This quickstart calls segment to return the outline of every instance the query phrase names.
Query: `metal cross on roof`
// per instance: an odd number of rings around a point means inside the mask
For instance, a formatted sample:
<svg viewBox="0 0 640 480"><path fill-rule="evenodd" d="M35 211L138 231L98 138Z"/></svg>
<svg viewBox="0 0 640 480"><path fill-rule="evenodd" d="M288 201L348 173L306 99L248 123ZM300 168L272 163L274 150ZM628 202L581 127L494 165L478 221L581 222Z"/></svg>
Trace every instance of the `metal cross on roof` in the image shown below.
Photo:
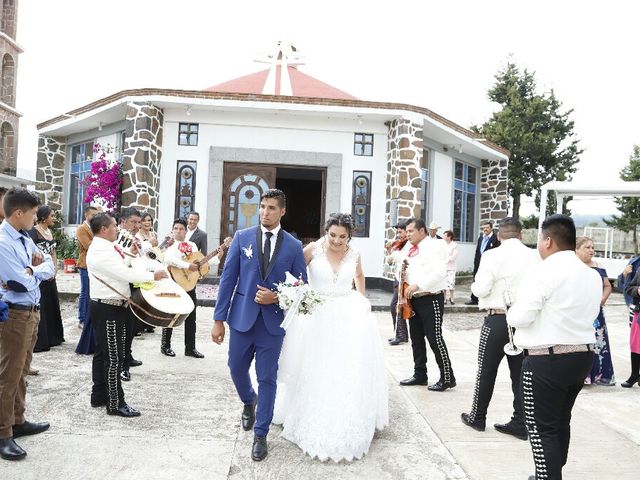
<svg viewBox="0 0 640 480"><path fill-rule="evenodd" d="M267 63L271 65L262 93L268 95L283 95L292 96L293 94L290 76L288 67L292 67L305 64L304 56L299 54L295 46L290 42L278 41L273 53L259 55L255 60L257 63Z"/></svg>

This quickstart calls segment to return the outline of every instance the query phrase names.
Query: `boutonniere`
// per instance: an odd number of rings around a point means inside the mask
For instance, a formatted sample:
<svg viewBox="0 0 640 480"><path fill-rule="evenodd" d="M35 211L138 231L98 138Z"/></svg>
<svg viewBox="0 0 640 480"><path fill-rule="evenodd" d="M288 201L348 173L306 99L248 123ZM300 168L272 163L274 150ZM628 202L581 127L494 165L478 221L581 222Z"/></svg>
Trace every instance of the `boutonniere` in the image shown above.
<svg viewBox="0 0 640 480"><path fill-rule="evenodd" d="M178 246L178 250L184 255L191 253L192 253L192 246L187 242L181 242Z"/></svg>
<svg viewBox="0 0 640 480"><path fill-rule="evenodd" d="M253 256L252 244L247 247L243 247L243 249L242 249L245 255L248 259L251 259Z"/></svg>

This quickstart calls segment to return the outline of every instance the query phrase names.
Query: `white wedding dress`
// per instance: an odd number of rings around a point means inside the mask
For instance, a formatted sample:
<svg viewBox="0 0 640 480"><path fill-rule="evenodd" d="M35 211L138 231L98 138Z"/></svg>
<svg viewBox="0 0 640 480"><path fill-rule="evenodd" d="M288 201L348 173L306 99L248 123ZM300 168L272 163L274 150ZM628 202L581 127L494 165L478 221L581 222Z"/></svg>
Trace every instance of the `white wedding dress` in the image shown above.
<svg viewBox="0 0 640 480"><path fill-rule="evenodd" d="M322 238L317 242L308 269L310 286L321 294L324 300L310 315L295 317L287 330L279 363L277 395L275 406L274 423L283 425L282 436L298 445L304 452L323 461L329 459L335 461L359 459L367 453L375 432L388 425L388 387L381 343L376 323L368 299L351 288L359 255L351 247L335 273L332 268L323 248L324 242Z"/></svg>

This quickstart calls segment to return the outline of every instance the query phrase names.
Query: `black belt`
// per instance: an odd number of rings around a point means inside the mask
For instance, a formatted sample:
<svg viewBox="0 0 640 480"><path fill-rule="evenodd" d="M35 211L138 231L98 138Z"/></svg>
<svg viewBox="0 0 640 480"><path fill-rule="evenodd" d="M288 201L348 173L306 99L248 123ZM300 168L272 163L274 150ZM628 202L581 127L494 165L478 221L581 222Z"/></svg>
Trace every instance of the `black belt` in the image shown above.
<svg viewBox="0 0 640 480"><path fill-rule="evenodd" d="M6 302L7 305L9 309L21 310L26 311L33 311L38 312L40 309L40 305L27 305L11 303Z"/></svg>

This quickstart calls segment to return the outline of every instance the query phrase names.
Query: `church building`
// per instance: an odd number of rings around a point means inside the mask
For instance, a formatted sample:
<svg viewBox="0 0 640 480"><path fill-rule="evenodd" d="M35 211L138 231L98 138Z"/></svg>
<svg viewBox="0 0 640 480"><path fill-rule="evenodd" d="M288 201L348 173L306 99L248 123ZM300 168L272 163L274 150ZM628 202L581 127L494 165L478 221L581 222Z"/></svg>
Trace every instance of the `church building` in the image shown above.
<svg viewBox="0 0 640 480"><path fill-rule="evenodd" d="M459 246L459 270L471 270L480 222L505 217L508 207L507 182L508 151L433 112L419 106L361 100L300 71L303 60L293 45L281 42L267 59L270 68L202 90L141 89L121 91L39 124L37 189L49 205L61 211L68 227L81 223L84 203L84 183L94 157L94 144L110 145L123 168L122 205L133 205L152 213L160 236L169 232L173 218L183 216L192 210L198 211L212 247L237 230L258 224L259 195L272 186L283 190L289 199L283 227L306 243L322 236L324 220L333 212L351 212L356 222L352 243L361 253L366 277L383 278L388 276L384 262L384 243L393 237L393 224L416 215L453 231Z"/></svg>

